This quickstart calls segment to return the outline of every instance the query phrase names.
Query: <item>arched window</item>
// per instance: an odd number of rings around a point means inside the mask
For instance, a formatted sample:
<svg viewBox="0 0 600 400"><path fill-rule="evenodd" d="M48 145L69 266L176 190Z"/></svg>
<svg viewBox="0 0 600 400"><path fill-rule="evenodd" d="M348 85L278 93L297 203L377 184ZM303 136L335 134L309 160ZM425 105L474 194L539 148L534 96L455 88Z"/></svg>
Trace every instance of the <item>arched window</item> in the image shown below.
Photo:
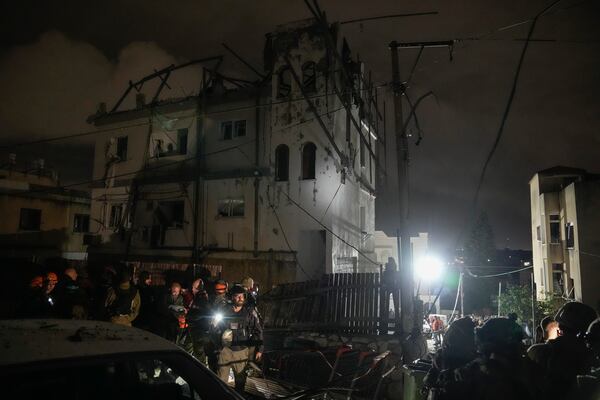
<svg viewBox="0 0 600 400"><path fill-rule="evenodd" d="M283 66L279 71L277 77L277 98L283 98L289 96L291 89L291 72L289 66Z"/></svg>
<svg viewBox="0 0 600 400"><path fill-rule="evenodd" d="M289 149L287 145L281 144L276 148L275 155L275 175L276 181L289 181Z"/></svg>
<svg viewBox="0 0 600 400"><path fill-rule="evenodd" d="M302 179L305 180L311 179L315 179L316 173L316 166L315 168L316 160L316 145L310 142L303 145L302 152Z"/></svg>
<svg viewBox="0 0 600 400"><path fill-rule="evenodd" d="M316 92L316 65L314 62L310 61L303 64L302 69L302 84L305 91L310 93L312 92Z"/></svg>

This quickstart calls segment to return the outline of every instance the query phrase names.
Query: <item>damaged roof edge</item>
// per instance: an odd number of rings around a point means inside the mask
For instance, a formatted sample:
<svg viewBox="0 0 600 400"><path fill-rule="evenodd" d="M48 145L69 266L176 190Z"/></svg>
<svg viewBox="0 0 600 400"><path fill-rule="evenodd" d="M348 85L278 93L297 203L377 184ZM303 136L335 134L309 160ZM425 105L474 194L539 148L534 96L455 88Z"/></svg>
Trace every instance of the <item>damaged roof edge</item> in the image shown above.
<svg viewBox="0 0 600 400"><path fill-rule="evenodd" d="M148 104L140 108L91 115L87 118L87 122L96 126L102 126L149 117L152 113L157 111L161 113L172 113L199 108L202 96L189 96L182 98L175 98L166 100L153 104ZM208 93L206 101L211 106L236 102L253 99L258 95L263 95L268 92L262 87L251 87L243 89L230 89L218 94Z"/></svg>

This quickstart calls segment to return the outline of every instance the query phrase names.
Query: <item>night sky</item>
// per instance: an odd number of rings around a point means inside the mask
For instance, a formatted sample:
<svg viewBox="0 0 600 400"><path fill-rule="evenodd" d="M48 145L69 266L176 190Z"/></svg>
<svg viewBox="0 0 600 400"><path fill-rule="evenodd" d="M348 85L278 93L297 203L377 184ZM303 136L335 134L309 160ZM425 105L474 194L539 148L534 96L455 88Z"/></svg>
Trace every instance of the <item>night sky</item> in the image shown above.
<svg viewBox="0 0 600 400"><path fill-rule="evenodd" d="M0 90L0 145L91 130L85 120L102 100L112 106L128 83L169 64L219 54L227 55L222 72L253 79L252 73L220 47L223 41L256 66L262 67L263 36L278 24L311 17L302 0L102 1L21 1L4 4L0 24ZM344 26L351 47L373 72L374 81L381 85L391 80L388 44L391 40L411 42L479 37L491 31L486 40L457 42L451 62L447 49L426 49L412 78L408 92L413 99L432 89L437 98L424 101L418 112L424 139L419 147L411 146L411 232L430 232L432 247L441 250L454 246L460 229L466 224L479 174L497 132L524 42L529 23L498 32L499 28L529 19L553 1L545 0L465 0L447 1L321 0L330 22L390 14L437 11L439 15L369 21ZM489 214L498 247L531 248L528 181L536 171L561 164L600 172L600 1L563 0L539 20L525 59L512 109L499 146L490 165L478 206ZM92 137L14 149L20 162L41 156L61 172L63 184L91 177ZM387 158L388 184L379 188L378 220L392 220L397 208L394 203L396 160ZM169 96L181 96L196 92L200 81L197 68L174 76ZM407 77L418 50L401 50L402 76ZM389 90L380 89L381 97Z"/></svg>

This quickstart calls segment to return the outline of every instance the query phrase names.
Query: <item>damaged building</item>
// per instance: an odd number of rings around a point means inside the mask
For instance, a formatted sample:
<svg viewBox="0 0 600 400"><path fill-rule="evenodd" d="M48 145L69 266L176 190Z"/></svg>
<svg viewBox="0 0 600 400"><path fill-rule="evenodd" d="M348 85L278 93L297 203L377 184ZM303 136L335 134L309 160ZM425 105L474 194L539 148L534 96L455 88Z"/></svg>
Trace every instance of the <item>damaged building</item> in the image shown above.
<svg viewBox="0 0 600 400"><path fill-rule="evenodd" d="M220 57L198 60L203 70L203 83L198 95L159 101L159 94L168 84L168 76L179 67L169 67L130 85L121 100L108 112L104 105L89 119L98 129L111 131L98 137L95 146L94 175L95 184L92 191L91 230L98 233L89 249L90 263L97 265L123 260L135 263L141 269L173 268L182 269L190 265L205 267L214 274L233 281L249 274L266 287L279 283L320 277L322 273L378 271L380 266L369 260L374 253L375 186L378 162L376 150L383 119L379 111L376 92L361 62L353 57L337 23L326 27L313 19L280 26L266 37L264 74L251 83L219 73ZM138 93L135 108L124 109L122 99L133 95L151 78L160 82L152 100Z"/></svg>

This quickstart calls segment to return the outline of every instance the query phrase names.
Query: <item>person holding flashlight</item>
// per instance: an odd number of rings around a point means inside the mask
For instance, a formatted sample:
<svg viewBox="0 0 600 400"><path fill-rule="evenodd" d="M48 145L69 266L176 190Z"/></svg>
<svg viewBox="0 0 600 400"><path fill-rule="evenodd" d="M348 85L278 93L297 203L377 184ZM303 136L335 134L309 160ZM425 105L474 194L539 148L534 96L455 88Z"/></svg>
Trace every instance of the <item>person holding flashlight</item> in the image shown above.
<svg viewBox="0 0 600 400"><path fill-rule="evenodd" d="M218 318L221 314L214 317L215 330L221 334L222 341L218 359L218 376L227 383L232 369L235 381L235 387L238 392L243 393L246 380L245 370L251 357L250 349L255 346L256 350L254 357L255 361L260 361L262 354L262 338L263 331L261 323L255 308L246 306L246 289L238 284L230 289L231 304L223 310L222 317Z"/></svg>

